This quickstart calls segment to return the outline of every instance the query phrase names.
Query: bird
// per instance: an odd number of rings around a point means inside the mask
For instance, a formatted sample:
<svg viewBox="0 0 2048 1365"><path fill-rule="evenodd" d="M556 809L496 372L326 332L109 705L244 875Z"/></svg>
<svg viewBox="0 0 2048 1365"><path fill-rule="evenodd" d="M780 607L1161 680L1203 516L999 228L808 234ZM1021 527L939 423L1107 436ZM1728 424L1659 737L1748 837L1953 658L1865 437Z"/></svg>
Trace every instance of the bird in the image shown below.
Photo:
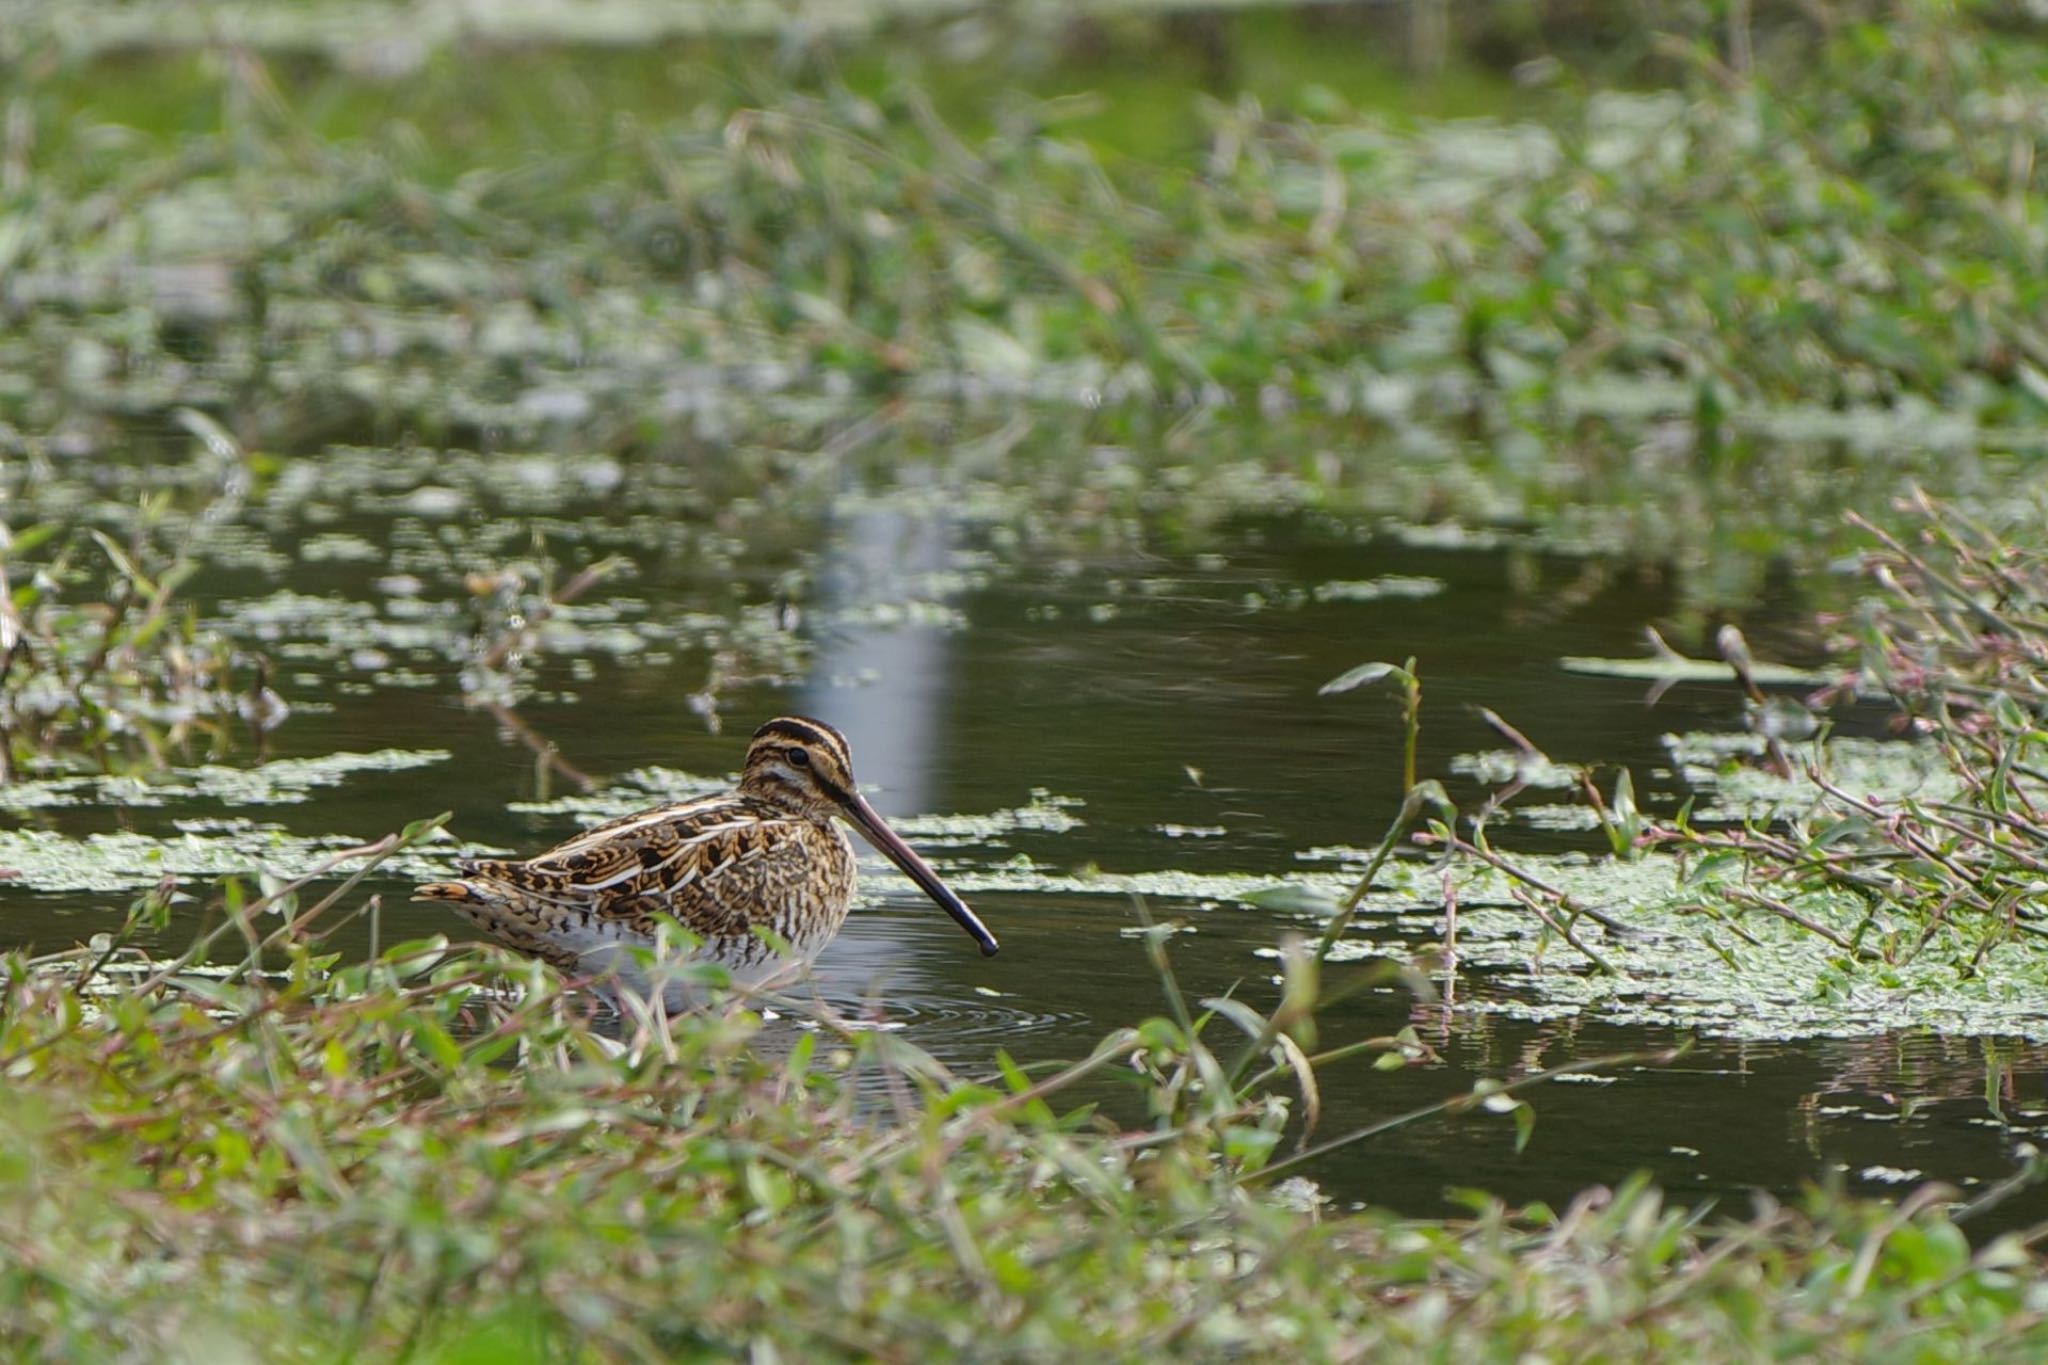
<svg viewBox="0 0 2048 1365"><path fill-rule="evenodd" d="M417 886L414 901L445 903L494 939L580 978L590 978L615 1000L620 987L648 1000L656 989L671 1009L702 1004L702 991L686 972L651 980L645 958L628 950L655 947L658 917L668 915L699 941L685 960L716 963L741 987L771 984L806 969L837 933L849 910L857 874L852 846L838 820L850 823L971 936L986 957L998 953L998 941L971 909L887 823L857 789L846 738L824 721L793 715L770 719L754 732L735 789L658 807L599 824L528 860L465 859L456 878Z"/></svg>

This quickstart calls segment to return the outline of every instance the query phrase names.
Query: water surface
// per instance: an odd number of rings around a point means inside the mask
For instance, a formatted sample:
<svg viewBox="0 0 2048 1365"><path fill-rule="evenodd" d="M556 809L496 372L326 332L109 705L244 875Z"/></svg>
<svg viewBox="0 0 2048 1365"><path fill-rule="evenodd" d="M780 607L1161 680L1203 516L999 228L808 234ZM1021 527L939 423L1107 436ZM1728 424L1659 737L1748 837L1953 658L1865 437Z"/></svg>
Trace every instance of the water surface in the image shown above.
<svg viewBox="0 0 2048 1365"><path fill-rule="evenodd" d="M1469 805L1485 789L1451 776L1456 756L1500 746L1477 708L1499 711L1559 761L1629 766L1647 803L1670 808L1687 794L1664 749L1667 733L1739 729L1744 699L1732 684L1682 683L1648 706L1643 682L1566 671L1564 657L1642 655L1645 625L1712 627L1688 608L1682 576L1653 552L1570 553L1523 529L1466 536L1254 504L1186 526L1103 514L1091 533L1046 528L1059 490L1006 500L975 473L935 460L726 496L705 468L657 460L337 449L288 463L206 531L196 595L205 619L269 662L293 715L261 743L237 741L227 766L390 749L423 755L401 771L357 771L278 804L180 794L159 804L101 799L21 811L20 824L75 837L121 830L177 843L249 820L298 836L373 837L444 808L464 844L533 852L578 829L605 788L730 775L755 723L786 710L819 715L844 729L876 802L964 886L1005 947L990 961L878 858L866 857L863 902L818 966L818 987L836 1004L900 1022L917 1043L967 1072L983 1071L997 1046L1027 1064L1083 1055L1102 1033L1165 1007L1119 874L1296 874L1377 839L1399 804L1401 723L1391 691L1318 696L1319 685L1363 660L1417 658L1426 693L1420 764ZM1937 1177L1968 1188L2008 1174L2015 1142L2048 1133L2043 1051L2021 1043L1917 1034L1737 1042L1709 1038L1674 1066L1620 1065L1539 1091L1534 1140L1518 1155L1509 1120L1480 1114L1398 1131L1320 1162L1314 1171L1332 1197L1436 1214L1458 1187L1554 1201L1645 1168L1679 1194L1792 1193L1817 1178L1875 1190ZM1443 1061L1390 1073L1348 1064L1325 1078L1324 1135L1468 1090L1475 1080L1672 1044L1674 1033L1546 1013L1486 970L1439 976L1432 1001L1391 986L1352 998L1322 1020L1326 1045L1415 1025ZM1149 913L1181 924L1173 959L1187 992L1270 999L1271 949L1301 918L1210 896L1152 895ZM548 560L558 581L609 553L632 564L550 620L526 658L480 671L480 644L533 604L504 573ZM8 942L57 947L119 922L125 894L0 885ZM1813 581L1766 573L1766 589L1732 618L1774 658L1809 663ZM25 498L111 521L136 483L203 483L180 466L132 465L21 490ZM378 877L384 938L469 931L452 914L404 902L407 880ZM1592 847L1583 835L1506 825L1498 837L1526 852ZM1433 950L1433 930L1408 928L1414 952ZM369 947L360 922L341 939L350 952Z"/></svg>

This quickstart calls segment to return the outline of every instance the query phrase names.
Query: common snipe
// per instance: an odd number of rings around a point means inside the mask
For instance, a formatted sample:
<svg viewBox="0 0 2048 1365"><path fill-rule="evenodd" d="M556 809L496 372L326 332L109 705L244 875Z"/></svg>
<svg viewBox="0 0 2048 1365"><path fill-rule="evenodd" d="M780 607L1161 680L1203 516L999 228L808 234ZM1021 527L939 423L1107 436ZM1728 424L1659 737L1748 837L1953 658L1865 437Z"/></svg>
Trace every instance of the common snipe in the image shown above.
<svg viewBox="0 0 2048 1365"><path fill-rule="evenodd" d="M736 790L648 810L594 827L546 852L525 861L464 861L459 879L418 886L414 900L446 902L494 938L572 973L611 979L645 997L651 984L630 947L653 947L657 915L668 915L701 941L689 958L722 963L739 984L757 984L812 961L838 931L848 912L856 876L854 854L834 815L848 820L974 938L986 956L998 952L998 942L971 910L883 820L855 787L847 743L832 726L800 716L769 720L754 733ZM664 991L673 1005L692 1003L692 992L670 984ZM770 929L788 946L780 951L755 931Z"/></svg>

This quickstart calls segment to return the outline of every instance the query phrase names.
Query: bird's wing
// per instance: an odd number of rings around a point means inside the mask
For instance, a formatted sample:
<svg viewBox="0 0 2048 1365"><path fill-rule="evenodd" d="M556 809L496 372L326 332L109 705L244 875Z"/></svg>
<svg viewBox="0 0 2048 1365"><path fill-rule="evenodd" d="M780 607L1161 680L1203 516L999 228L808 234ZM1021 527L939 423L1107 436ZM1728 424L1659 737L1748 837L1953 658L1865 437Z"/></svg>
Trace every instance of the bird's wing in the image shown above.
<svg viewBox="0 0 2048 1365"><path fill-rule="evenodd" d="M645 920L655 911L671 913L698 934L747 933L746 897L717 894L735 869L750 867L788 843L788 819L765 813L759 806L734 797L712 797L660 808L600 825L526 861L478 860L464 865L466 878L569 908L586 908L596 915Z"/></svg>

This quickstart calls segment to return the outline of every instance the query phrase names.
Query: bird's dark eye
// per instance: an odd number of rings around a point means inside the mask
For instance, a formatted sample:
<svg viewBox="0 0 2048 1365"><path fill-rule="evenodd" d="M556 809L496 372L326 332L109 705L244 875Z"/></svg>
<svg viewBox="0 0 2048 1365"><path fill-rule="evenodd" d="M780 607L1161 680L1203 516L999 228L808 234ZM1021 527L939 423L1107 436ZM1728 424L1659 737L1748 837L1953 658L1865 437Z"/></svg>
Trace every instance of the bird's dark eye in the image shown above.
<svg viewBox="0 0 2048 1365"><path fill-rule="evenodd" d="M809 756L807 751L800 747L792 746L785 750L785 757L790 763L799 767L807 767L809 763Z"/></svg>

